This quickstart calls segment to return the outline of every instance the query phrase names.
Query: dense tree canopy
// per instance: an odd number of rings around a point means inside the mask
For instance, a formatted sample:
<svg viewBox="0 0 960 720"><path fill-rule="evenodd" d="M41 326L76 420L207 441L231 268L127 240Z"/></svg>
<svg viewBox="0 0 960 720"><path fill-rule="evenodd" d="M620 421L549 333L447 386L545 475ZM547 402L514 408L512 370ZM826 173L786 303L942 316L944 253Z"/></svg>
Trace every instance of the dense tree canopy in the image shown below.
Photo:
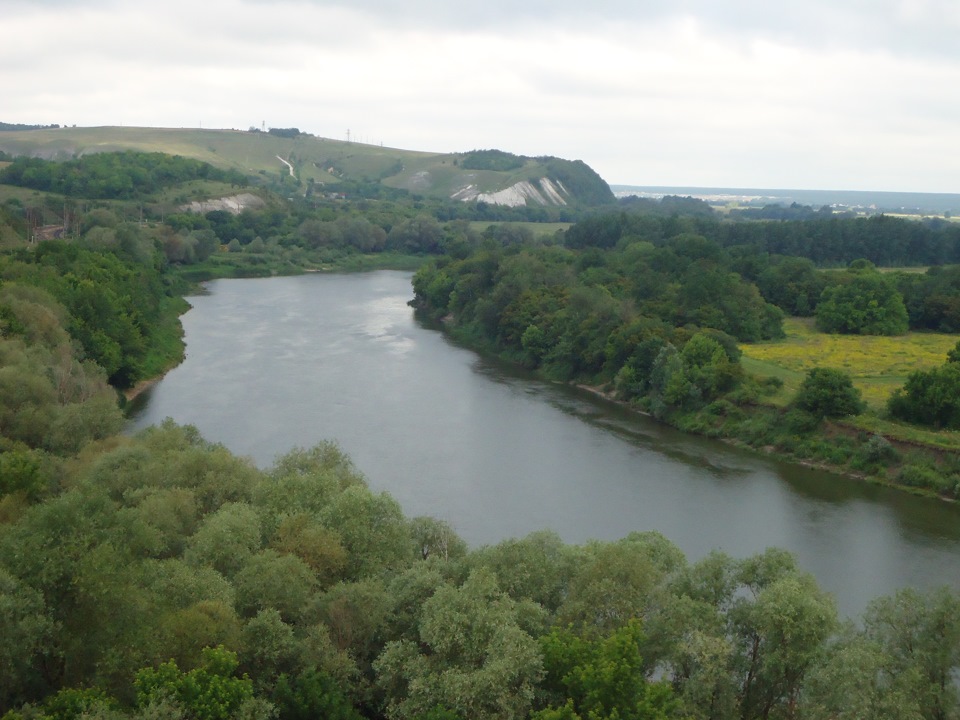
<svg viewBox="0 0 960 720"><path fill-rule="evenodd" d="M35 158L19 157L0 172L0 183L58 193L70 197L116 199L130 199L144 196L160 189L196 179L220 180L242 186L247 184L246 177L235 171L223 171L201 161L158 153L128 152L118 153L95 153L64 162L53 162Z"/></svg>
<svg viewBox="0 0 960 720"><path fill-rule="evenodd" d="M873 269L855 270L831 277L832 283L824 289L816 309L817 327L826 332L869 335L900 335L906 333L909 326L908 315L901 296L892 280Z"/></svg>

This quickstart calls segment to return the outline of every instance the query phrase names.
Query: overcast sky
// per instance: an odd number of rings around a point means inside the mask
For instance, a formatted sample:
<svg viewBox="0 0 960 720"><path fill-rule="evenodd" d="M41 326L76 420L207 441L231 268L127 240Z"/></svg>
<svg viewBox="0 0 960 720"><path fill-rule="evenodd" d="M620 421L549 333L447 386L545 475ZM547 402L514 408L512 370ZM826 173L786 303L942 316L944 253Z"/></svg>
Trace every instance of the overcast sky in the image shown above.
<svg viewBox="0 0 960 720"><path fill-rule="evenodd" d="M587 162L612 184L960 192L960 0L477 0L469 5L453 0L0 0L0 122L224 128L293 127L325 137L357 140L407 149L446 152L495 147L523 155L553 155Z"/></svg>

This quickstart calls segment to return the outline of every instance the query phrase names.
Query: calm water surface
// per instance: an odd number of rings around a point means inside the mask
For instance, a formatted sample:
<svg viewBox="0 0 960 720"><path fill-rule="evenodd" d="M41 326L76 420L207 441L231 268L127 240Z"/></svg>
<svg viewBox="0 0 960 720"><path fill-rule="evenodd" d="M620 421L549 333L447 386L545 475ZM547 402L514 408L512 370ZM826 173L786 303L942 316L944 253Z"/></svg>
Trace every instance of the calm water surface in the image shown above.
<svg viewBox="0 0 960 720"><path fill-rule="evenodd" d="M406 303L412 295L409 273L386 271L366 274L216 281L209 285L210 294L189 299L194 307L183 318L187 344L187 360L140 398L130 420L133 430L170 418L197 426L205 436L266 467L288 449L334 438L352 458L374 489L390 491L409 516L427 514L448 520L469 543L479 545L549 527L569 542L617 539L634 530L659 530L694 560L717 548L740 558L775 545L792 551L849 614L858 614L870 599L903 586L960 585L960 508L777 462L709 440L683 435L566 386L541 382L450 343L441 333L418 324Z"/></svg>

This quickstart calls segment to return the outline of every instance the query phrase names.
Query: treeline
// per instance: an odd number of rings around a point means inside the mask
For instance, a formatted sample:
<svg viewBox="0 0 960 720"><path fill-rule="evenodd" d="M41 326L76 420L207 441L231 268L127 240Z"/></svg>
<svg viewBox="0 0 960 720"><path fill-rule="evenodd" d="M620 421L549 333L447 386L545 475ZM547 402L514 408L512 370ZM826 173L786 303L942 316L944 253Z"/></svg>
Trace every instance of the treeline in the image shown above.
<svg viewBox="0 0 960 720"><path fill-rule="evenodd" d="M494 149L487 150L474 150L464 154L458 162L463 169L500 171L509 171L521 168L525 164L526 158L511 153Z"/></svg>
<svg viewBox="0 0 960 720"><path fill-rule="evenodd" d="M912 320L943 324L960 293L950 290L960 268L933 269L925 275L893 275L879 272L868 260L858 260L842 271L822 272L808 259L771 257L735 247L727 249L702 236L682 234L655 243L635 237L607 250L591 246L581 250L530 242L505 246L490 239L464 254L440 256L415 273L413 306L464 341L556 379L605 388L616 397L681 429L761 448L953 497L960 496L960 459L949 453L904 452L885 438L864 432L825 430L824 419L860 414L865 407L848 374L838 369L816 368L782 409L766 400L783 386L777 378L758 379L743 370L739 343L781 337L784 312L814 315L823 332L902 335ZM960 363L949 362L939 371L915 374L890 403L892 417L942 427L960 426ZM909 290L909 312L897 284ZM578 225L565 233L576 238Z"/></svg>
<svg viewBox="0 0 960 720"><path fill-rule="evenodd" d="M0 122L0 131L18 131L44 129L56 129L62 127L58 124L43 125L41 124L30 124L14 123Z"/></svg>
<svg viewBox="0 0 960 720"><path fill-rule="evenodd" d="M614 718L930 718L950 717L959 701L951 676L960 669L960 598L945 590L924 594L908 590L871 603L858 627L840 624L834 602L788 554L774 549L739 561L717 551L694 563L657 533L634 533L619 541L568 545L546 531L470 551L448 525L430 518L406 518L392 497L372 492L344 455L330 444L290 452L264 472L199 437L195 430L167 423L134 439L112 439L70 465L45 497L31 504L8 492L0 501L0 615L5 641L0 647L0 711L7 720L62 718L356 719L363 718L468 720Z"/></svg>
<svg viewBox="0 0 960 720"><path fill-rule="evenodd" d="M76 342L82 359L91 360L104 370L111 384L119 388L128 388L147 374L162 369L155 366L159 347L171 352L169 345L177 343L164 334L172 331L164 326L164 317L174 302L168 282L161 276L159 265L161 261L151 238L141 234L135 225L125 224L114 228L94 227L78 242L46 241L35 248L22 249L0 256L0 276L4 285L9 282L40 288L64 308L64 328Z"/></svg>
<svg viewBox="0 0 960 720"><path fill-rule="evenodd" d="M644 211L652 201L636 201L639 212L600 213L582 220L566 234L566 244L572 248L598 247L608 248L640 238L656 243L683 233L699 234L731 250L742 247L742 252L807 258L819 267L845 266L857 259L866 259L878 266L899 267L960 263L960 225L939 219L916 221L880 215L867 218L823 217L801 220L736 222L717 218L713 212L703 212L702 202L688 202L691 212L667 217ZM697 206L702 212L692 213Z"/></svg>
<svg viewBox="0 0 960 720"><path fill-rule="evenodd" d="M695 235L680 235L658 247L646 242L637 242L616 253L592 249L580 252L549 245L518 245L505 248L489 243L461 260L446 256L424 267L414 278L415 305L436 317L452 316L455 324L533 367L543 367L561 379L613 376L638 343L652 335L689 334L698 327L712 328L735 342L782 337L782 311L764 301L756 287L733 270L731 256L714 243Z"/></svg>
<svg viewBox="0 0 960 720"><path fill-rule="evenodd" d="M455 332L512 360L561 380L599 384L615 382L622 397L639 403L661 417L678 410L696 410L732 392L742 402L759 392L744 385L737 342L782 337L782 311L764 300L755 286L733 270L733 258L716 244L696 235L680 235L658 247L642 241L618 251L589 250L577 252L554 246L519 245L504 249L491 243L461 259L444 257L425 266L414 276L414 306L436 319L444 318Z"/></svg>
<svg viewBox="0 0 960 720"><path fill-rule="evenodd" d="M84 353L70 334L71 319L65 308L43 289L18 283L4 282L0 286L0 497L14 496L30 502L48 495L57 486L60 466L65 458L71 456L92 440L102 439L119 432L122 422L115 392L108 383L105 371Z"/></svg>
<svg viewBox="0 0 960 720"><path fill-rule="evenodd" d="M141 198L159 190L194 180L213 180L230 183L242 187L249 183L243 174L233 170L221 170L201 161L158 153L127 152L95 153L64 162L47 161L39 158L19 157L0 172L0 183L61 194L73 198L108 199L130 199Z"/></svg>

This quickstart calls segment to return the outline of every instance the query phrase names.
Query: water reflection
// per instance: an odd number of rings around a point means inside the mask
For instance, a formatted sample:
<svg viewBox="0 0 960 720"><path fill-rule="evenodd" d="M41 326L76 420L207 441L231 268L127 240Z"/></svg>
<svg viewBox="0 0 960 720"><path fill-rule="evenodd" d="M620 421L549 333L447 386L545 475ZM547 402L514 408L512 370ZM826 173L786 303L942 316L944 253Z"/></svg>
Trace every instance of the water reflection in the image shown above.
<svg viewBox="0 0 960 720"><path fill-rule="evenodd" d="M196 425L205 436L264 466L290 448L336 438L376 489L393 493L409 515L430 514L446 519L474 546L549 527L569 542L619 538L635 530L659 530L695 560L718 548L740 558L772 546L786 547L837 597L844 612L857 613L873 597L905 585L923 587L960 581L960 519L957 507L791 465L726 444L679 433L583 391L544 381L459 347L436 330L416 322L409 307L409 273L381 273L214 282L184 318L188 349L186 361L130 405L133 430L169 417Z"/></svg>

